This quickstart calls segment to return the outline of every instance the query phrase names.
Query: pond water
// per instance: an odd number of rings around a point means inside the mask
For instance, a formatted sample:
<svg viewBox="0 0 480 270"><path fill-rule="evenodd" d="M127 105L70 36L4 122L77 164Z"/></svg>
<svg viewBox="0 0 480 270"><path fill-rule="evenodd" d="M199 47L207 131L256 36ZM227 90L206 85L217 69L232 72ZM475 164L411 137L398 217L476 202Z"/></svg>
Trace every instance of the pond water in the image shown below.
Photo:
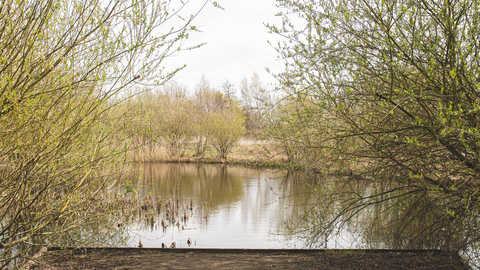
<svg viewBox="0 0 480 270"><path fill-rule="evenodd" d="M311 197L311 187L305 183L294 181L288 181L283 172L272 170L262 170L233 166L186 164L146 164L136 166L130 182L145 195L163 201L161 210L145 215L145 221L138 222L130 230L129 246L137 246L140 240L144 247L161 247L162 243L168 246L174 241L177 247L188 248L187 239L191 239L191 246L198 248L303 248L303 243L297 239L290 237L286 224L292 220Z"/></svg>
<svg viewBox="0 0 480 270"><path fill-rule="evenodd" d="M102 218L81 225L65 234L54 243L50 243L48 239L32 237L31 242L41 245L71 246L124 246L137 247L141 241L143 247L170 247L173 242L176 248L226 248L269 249L321 248L332 249L428 249L457 250L475 266L480 265L480 225L477 212L466 208L462 200L427 190L423 187L392 181L375 181L352 177L337 177L234 166L195 164L152 163L134 165L124 186L111 189L104 206L114 210ZM44 229L47 233L62 225L54 223Z"/></svg>
<svg viewBox="0 0 480 270"><path fill-rule="evenodd" d="M389 181L373 181L352 177L339 178L314 174L248 168L236 166L194 164L152 163L134 165L124 186L112 189L108 196L114 204L111 214L84 224L65 234L54 243L49 242L48 238L37 238L33 235L30 242L40 245L71 246L126 246L137 247L141 241L143 247L170 247L174 241L176 248L232 248L261 249L306 248L349 249L429 249L458 250L463 256L468 257L472 265L480 265L480 224L476 210L466 209L461 199L430 191L424 187ZM54 223L39 233L51 231L62 225ZM136 200L132 193L138 193L140 201ZM24 250L20 246L14 250Z"/></svg>
<svg viewBox="0 0 480 270"><path fill-rule="evenodd" d="M348 177L340 178L272 170L247 168L238 166L194 164L160 164L135 165L129 178L130 186L144 198L151 198L152 207L136 215L123 232L129 239L121 245L136 247L141 240L143 247L168 247L175 241L177 248L248 248L271 249L294 248L329 248L342 249L351 248L374 249L429 249L458 250L477 261L479 240L476 232L480 231L477 219L471 218L471 213L464 211L463 215L457 214L455 218L444 209L455 209L458 214L463 207L461 201L442 197L440 193L434 196L421 186L414 186L388 181L376 182Z"/></svg>

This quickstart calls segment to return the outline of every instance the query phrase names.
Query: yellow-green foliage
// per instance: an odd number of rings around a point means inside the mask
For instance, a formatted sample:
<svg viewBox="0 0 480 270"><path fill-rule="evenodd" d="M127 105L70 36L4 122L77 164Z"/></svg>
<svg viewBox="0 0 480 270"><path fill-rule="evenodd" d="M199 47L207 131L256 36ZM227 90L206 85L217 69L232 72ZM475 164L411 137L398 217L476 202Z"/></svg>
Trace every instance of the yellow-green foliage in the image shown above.
<svg viewBox="0 0 480 270"><path fill-rule="evenodd" d="M227 109L222 112L212 112L207 114L207 116L204 127L203 127L209 139L210 143L218 152L218 156L221 158L226 158L228 153L231 151L234 145L245 133L245 118L238 104L232 101Z"/></svg>
<svg viewBox="0 0 480 270"><path fill-rule="evenodd" d="M155 121L155 125L158 125L159 134L165 142L168 152L173 156L177 156L183 154L185 150L185 145L193 136L192 120L194 112L192 103L186 99L178 99L176 100L171 97L166 96L159 100L158 108L155 112L153 121Z"/></svg>
<svg viewBox="0 0 480 270"><path fill-rule="evenodd" d="M179 25L181 30L162 34L160 29L169 16L168 1L86 0L20 1L6 0L1 2L0 15L0 119L0 243L1 250L0 269L6 266L17 256L25 256L30 247L51 244L59 245L63 235L82 224L91 221L103 213L97 211L99 193L105 191L104 187L118 179L127 142L122 130L129 123L123 122L123 115L114 111L121 96L125 96L123 91L139 81L144 85L161 83L170 78L173 73L164 73L161 62L169 53L169 49L176 50L186 36L189 20ZM151 132L146 124L144 135Z"/></svg>

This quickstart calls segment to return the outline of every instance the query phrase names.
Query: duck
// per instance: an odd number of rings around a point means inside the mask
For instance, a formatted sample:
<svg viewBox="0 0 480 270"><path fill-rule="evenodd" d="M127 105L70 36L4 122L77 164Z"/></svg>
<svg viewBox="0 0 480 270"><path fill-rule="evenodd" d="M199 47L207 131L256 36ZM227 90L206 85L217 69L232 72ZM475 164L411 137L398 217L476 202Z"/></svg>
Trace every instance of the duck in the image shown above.
<svg viewBox="0 0 480 270"><path fill-rule="evenodd" d="M189 237L187 241L188 246L190 246L192 243L192 241Z"/></svg>
<svg viewBox="0 0 480 270"><path fill-rule="evenodd" d="M175 248L176 246L176 242L173 242L170 247L171 248Z"/></svg>

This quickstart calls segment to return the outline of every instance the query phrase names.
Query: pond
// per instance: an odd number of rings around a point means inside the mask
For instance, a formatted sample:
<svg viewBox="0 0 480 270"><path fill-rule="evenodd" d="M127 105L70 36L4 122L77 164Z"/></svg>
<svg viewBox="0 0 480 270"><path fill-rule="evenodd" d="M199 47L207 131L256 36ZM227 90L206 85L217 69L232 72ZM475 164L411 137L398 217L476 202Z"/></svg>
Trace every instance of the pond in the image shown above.
<svg viewBox="0 0 480 270"><path fill-rule="evenodd" d="M32 237L31 242L41 245L68 246L124 246L137 247L141 241L142 247L170 247L174 242L176 248L225 248L270 249L320 248L335 249L425 249L459 250L461 254L469 258L472 264L480 265L479 244L480 227L477 212L463 208L462 200L431 191L423 187L390 181L373 181L352 177L339 177L266 169L257 169L234 166L198 164L149 163L133 165L125 185L114 189L108 195L116 205L111 214L101 219L86 223L65 234L55 243L45 242ZM47 233L62 224L52 224L43 231Z"/></svg>
<svg viewBox="0 0 480 270"><path fill-rule="evenodd" d="M140 240L144 247L161 247L163 243L168 246L175 241L177 249L188 247L187 241L191 238L191 246L198 248L301 248L305 245L297 239L289 236L287 225L311 199L311 186L301 181L288 181L284 172L273 170L261 170L234 166L185 164L152 164L136 165L130 179L133 185L145 196L149 196L163 202L160 211L145 215L144 221L137 222L131 229L128 246L137 246Z"/></svg>
<svg viewBox="0 0 480 270"><path fill-rule="evenodd" d="M138 246L140 241L144 247L162 247L162 243L169 247L174 241L177 248L256 248L263 249L284 248L328 248L343 249L348 248L393 249L467 249L477 242L476 234L471 233L479 226L465 223L463 218L452 219L445 211L445 201L428 195L425 190L387 181L382 183L363 180L341 179L334 177L272 170L220 165L159 163L135 165L130 177L131 186L145 198L152 198L156 207L142 213L135 223L130 223L126 232L129 237L124 246ZM454 207L454 201L448 207Z"/></svg>

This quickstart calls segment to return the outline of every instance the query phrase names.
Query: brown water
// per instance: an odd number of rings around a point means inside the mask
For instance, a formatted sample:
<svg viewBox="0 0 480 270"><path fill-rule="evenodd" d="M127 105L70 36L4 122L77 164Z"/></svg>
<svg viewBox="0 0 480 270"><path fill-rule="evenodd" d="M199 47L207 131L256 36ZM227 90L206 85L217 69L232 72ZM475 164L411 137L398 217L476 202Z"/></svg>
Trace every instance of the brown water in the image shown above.
<svg viewBox="0 0 480 270"><path fill-rule="evenodd" d="M303 248L307 247L322 248L417 249L450 249L454 247L465 247L466 253L472 253L471 243L478 244L477 239L470 228L478 228L477 222L470 223L445 223L444 212L440 201L408 187L402 187L393 182L377 182L359 179L339 178L278 171L247 168L236 166L189 164L158 164L137 165L131 177L132 187L145 197L151 197L155 202L162 201L161 210L145 211L124 231L130 236L125 245L138 247L140 239L144 247L162 247L162 243L168 246L175 242L177 248L188 248L187 240L191 239L191 248ZM193 201L193 209L187 208ZM171 219L174 214L176 221Z"/></svg>
<svg viewBox="0 0 480 270"><path fill-rule="evenodd" d="M162 247L162 243L168 246L175 242L177 248L189 248L187 240L191 239L191 248L300 248L309 247L320 248L421 249L460 249L464 255L480 266L479 221L468 216L457 216L455 220L446 215L442 204L445 200L419 192L411 192L419 189L401 186L389 181L377 182L361 179L339 178L301 173L288 173L283 171L254 169L234 166L191 164L158 164L135 165L129 179L130 184L113 193L115 198L128 199L130 191L139 192L142 198L152 198L154 206L143 210L134 199L129 205L136 209L133 214L122 208L117 212L120 216L109 216L94 223L85 224L68 233L55 245L70 246L138 246L141 240L143 247ZM52 224L46 231L52 231L58 224ZM45 245L51 243L43 243L32 238L32 242ZM157 202L163 202L159 209Z"/></svg>
<svg viewBox="0 0 480 270"><path fill-rule="evenodd" d="M140 238L144 247L160 247L164 243L169 246L172 242L176 242L176 247L188 247L187 240L192 239L191 247L202 248L300 248L304 245L294 238L290 237L286 224L297 216L297 214L309 200L312 188L303 182L288 179L283 172L272 170L261 170L241 167L217 165L175 164L161 164L138 165L131 177L132 184L147 196L151 194L152 198L162 198L164 205L170 201L172 211L179 211L178 216L173 223L163 210L154 214L153 219L153 224L149 221L137 223L130 232L131 238L128 242L128 246L137 246ZM193 202L193 210L186 208ZM180 220L185 216L189 216L187 221ZM164 230L162 223L167 225Z"/></svg>

